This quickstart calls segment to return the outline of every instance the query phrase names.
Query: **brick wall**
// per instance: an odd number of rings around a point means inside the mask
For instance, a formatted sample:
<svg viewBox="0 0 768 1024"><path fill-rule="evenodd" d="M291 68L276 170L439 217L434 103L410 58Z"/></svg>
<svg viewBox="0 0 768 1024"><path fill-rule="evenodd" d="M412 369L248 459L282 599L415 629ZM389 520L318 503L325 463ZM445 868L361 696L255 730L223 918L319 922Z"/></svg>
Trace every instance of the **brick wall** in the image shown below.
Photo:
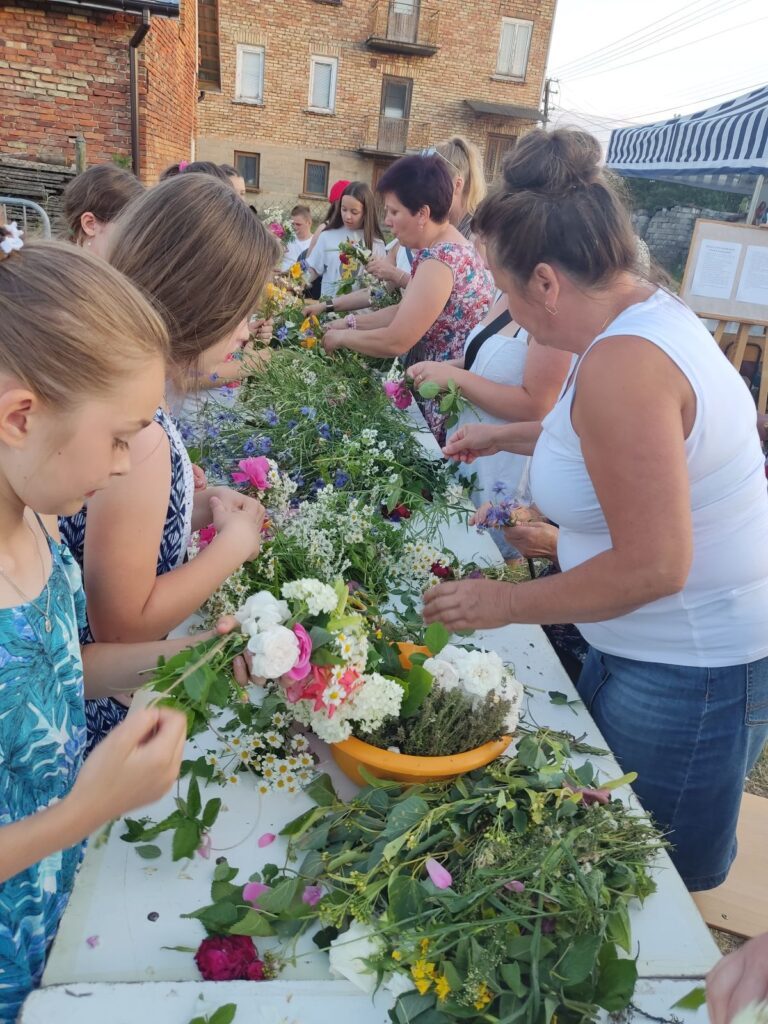
<svg viewBox="0 0 768 1024"><path fill-rule="evenodd" d="M208 90L198 109L198 157L232 161L235 150L261 153L261 183L265 201L275 199L288 201L300 192L305 158L330 161L330 181L340 177L374 177L374 160L357 154L357 149L375 137L384 74L413 79L408 148L439 141L455 133L464 134L485 150L488 134L521 134L532 123L474 114L463 101L471 98L538 109L540 105L555 0L439 0L438 52L432 57L380 53L365 46L371 23L371 0L344 0L338 5L308 0L274 0L267 5L254 0L218 0L221 65L221 92ZM501 81L495 75L502 16L534 21L526 78L523 82ZM242 43L265 47L264 102L261 106L235 102L236 45ZM308 112L309 68L311 54L336 56L339 62L334 115Z"/></svg>
<svg viewBox="0 0 768 1024"><path fill-rule="evenodd" d="M48 163L71 164L74 159L73 137L81 132L85 139L88 164L131 159L128 42L140 22L137 16L91 11L80 13L20 1L0 8L0 108L4 116L0 155ZM143 178L152 177L170 161L189 156L195 128L196 98L196 0L182 0L182 19L153 18L150 31L141 48L139 78L142 120Z"/></svg>

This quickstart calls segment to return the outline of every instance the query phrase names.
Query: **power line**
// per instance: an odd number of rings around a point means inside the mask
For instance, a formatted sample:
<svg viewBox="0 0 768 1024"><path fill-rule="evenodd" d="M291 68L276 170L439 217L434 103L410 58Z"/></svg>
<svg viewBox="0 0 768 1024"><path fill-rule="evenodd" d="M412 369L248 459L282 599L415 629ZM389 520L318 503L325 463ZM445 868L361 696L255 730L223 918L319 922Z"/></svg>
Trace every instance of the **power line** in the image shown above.
<svg viewBox="0 0 768 1024"><path fill-rule="evenodd" d="M624 36L605 46L566 63L557 69L557 73L563 75L574 74L597 62L613 60L627 49L641 45L647 45L665 33L669 33L678 26L684 27L699 19L701 15L720 5L719 0L692 0L692 2L665 17ZM698 5L698 9L682 18L682 13Z"/></svg>
<svg viewBox="0 0 768 1024"><path fill-rule="evenodd" d="M695 105L708 103L714 100L729 98L733 96L737 96L742 93L746 94L756 89L767 86L764 78L760 81L751 85L743 86L728 90L725 92L696 100L687 101L684 105ZM675 105L665 107L657 110L640 114L634 114L632 118L641 118L653 116L653 115L676 109Z"/></svg>
<svg viewBox="0 0 768 1024"><path fill-rule="evenodd" d="M728 27L679 45L660 51L655 52L647 56L600 69L586 72L572 76L568 76L566 80L571 82L608 73L651 60L710 39L737 30L746 26L751 26L759 22L768 20L768 15Z"/></svg>
<svg viewBox="0 0 768 1024"><path fill-rule="evenodd" d="M718 0L707 0L707 6L696 11L694 15L683 18L664 26L632 43L622 45L603 57L568 66L559 73L566 77L581 75L597 70L608 65L615 65L617 61L655 45L660 41L664 41L689 29L693 26L697 27L707 21L722 16L751 0L730 0L724 5Z"/></svg>

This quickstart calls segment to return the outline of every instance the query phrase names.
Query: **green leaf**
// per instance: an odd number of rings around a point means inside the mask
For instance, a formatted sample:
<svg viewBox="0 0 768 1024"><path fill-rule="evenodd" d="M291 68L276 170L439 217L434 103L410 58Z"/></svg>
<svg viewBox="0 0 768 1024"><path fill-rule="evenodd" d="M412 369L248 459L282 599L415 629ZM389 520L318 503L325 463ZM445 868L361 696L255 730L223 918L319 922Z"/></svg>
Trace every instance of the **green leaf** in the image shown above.
<svg viewBox="0 0 768 1024"><path fill-rule="evenodd" d="M230 1024L234 1019L237 1012L237 1005L232 1003L226 1004L218 1009L209 1019L209 1024Z"/></svg>
<svg viewBox="0 0 768 1024"><path fill-rule="evenodd" d="M187 795L187 802L188 814L195 819L200 814L201 808L201 801L199 784L196 778L193 776L190 783Z"/></svg>
<svg viewBox="0 0 768 1024"><path fill-rule="evenodd" d="M228 929L228 933L234 935L245 935L255 937L264 937L274 935L274 930L270 922L266 916L256 909L249 909L243 918Z"/></svg>
<svg viewBox="0 0 768 1024"><path fill-rule="evenodd" d="M391 861L399 852L408 838L408 833L406 832L390 841L383 847L381 854L382 859L386 861Z"/></svg>
<svg viewBox="0 0 768 1024"><path fill-rule="evenodd" d="M568 695L562 692L561 691L547 691L550 698L550 702L554 705L567 705L569 700Z"/></svg>
<svg viewBox="0 0 768 1024"><path fill-rule="evenodd" d="M216 864L214 871L214 881L230 881L235 878L238 873L238 869L230 866L226 859L222 859L221 863Z"/></svg>
<svg viewBox="0 0 768 1024"><path fill-rule="evenodd" d="M206 666L201 666L192 672L184 681L183 686L186 693L193 702L200 704L204 704L207 700L209 690L211 683L211 675Z"/></svg>
<svg viewBox="0 0 768 1024"><path fill-rule="evenodd" d="M425 669L414 664L409 671L406 682L405 693L401 706L400 713L401 717L406 718L410 717L417 713L434 684L434 677Z"/></svg>
<svg viewBox="0 0 768 1024"><path fill-rule="evenodd" d="M218 934L226 930L239 919L239 909L233 904L223 902L209 905L187 914L179 915L183 918L198 919L207 930Z"/></svg>
<svg viewBox="0 0 768 1024"><path fill-rule="evenodd" d="M304 886L304 880L297 878L292 878L281 881L272 889L259 897L259 909L263 912L279 915L285 913L297 898L300 891Z"/></svg>
<svg viewBox="0 0 768 1024"><path fill-rule="evenodd" d="M706 990L704 986L697 986L675 1003L673 1004L672 1009L697 1010L706 1003Z"/></svg>
<svg viewBox="0 0 768 1024"><path fill-rule="evenodd" d="M433 381L426 381L419 386L418 391L419 396L425 399L430 400L436 398L440 391L439 385Z"/></svg>
<svg viewBox="0 0 768 1024"><path fill-rule="evenodd" d="M339 799L329 775L324 772L311 782L305 789L305 793L317 804L322 807L328 807L339 802Z"/></svg>
<svg viewBox="0 0 768 1024"><path fill-rule="evenodd" d="M174 832L172 846L172 859L176 861L185 858L191 858L199 847L201 840L201 831L198 822L186 819L179 824Z"/></svg>
<svg viewBox="0 0 768 1024"><path fill-rule="evenodd" d="M330 631L319 626L314 626L309 630L309 635L312 642L313 650L327 644L333 640L333 635Z"/></svg>
<svg viewBox="0 0 768 1024"><path fill-rule="evenodd" d="M426 899L425 889L413 877L400 875L392 875L388 884L389 910L395 922L404 921L422 912Z"/></svg>
<svg viewBox="0 0 768 1024"><path fill-rule="evenodd" d="M614 942L627 953L631 953L631 928L627 904L621 901L608 918L606 933L607 938Z"/></svg>
<svg viewBox="0 0 768 1024"><path fill-rule="evenodd" d="M449 643L451 636L450 631L440 622L434 622L426 630L424 636L424 644L429 650L433 656L439 654Z"/></svg>
<svg viewBox="0 0 768 1024"><path fill-rule="evenodd" d="M230 684L228 676L222 673L217 673L211 681L210 687L207 698L208 702L218 707L224 708L228 705L230 697Z"/></svg>
<svg viewBox="0 0 768 1024"><path fill-rule="evenodd" d="M313 807L288 823L282 828L279 834L281 835L298 837L307 831L317 821L322 819L327 813L325 807Z"/></svg>
<svg viewBox="0 0 768 1024"><path fill-rule="evenodd" d="M598 953L602 943L601 935L588 934L577 937L567 950L554 969L554 973L563 980L564 985L568 987L580 983L589 977L597 962Z"/></svg>
<svg viewBox="0 0 768 1024"><path fill-rule="evenodd" d="M217 819L220 812L222 802L220 798L216 797L209 800L206 804L202 814L202 823L206 829L210 829Z"/></svg>
<svg viewBox="0 0 768 1024"><path fill-rule="evenodd" d="M211 897L214 902L230 902L237 903L241 902L243 886L234 884L229 881L213 881L211 888Z"/></svg>
<svg viewBox="0 0 768 1024"><path fill-rule="evenodd" d="M422 822L429 812L429 806L425 800L418 796L412 795L397 803L392 808L388 817L386 827L382 834L386 837L393 837L401 835Z"/></svg>
<svg viewBox="0 0 768 1024"><path fill-rule="evenodd" d="M136 851L142 858L150 860L160 858L162 851L158 846L150 844L136 847Z"/></svg>
<svg viewBox="0 0 768 1024"><path fill-rule="evenodd" d="M525 995L527 990L522 981L519 963L512 963L502 964L499 969L502 978L509 989L515 996L521 998Z"/></svg>
<svg viewBox="0 0 768 1024"><path fill-rule="evenodd" d="M637 968L635 960L617 959L608 962L600 971L595 999L599 1006L611 1013L618 1012L626 1008L631 1000L637 979Z"/></svg>
<svg viewBox="0 0 768 1024"><path fill-rule="evenodd" d="M582 765L575 769L574 772L582 786L591 787L595 780L595 771L591 762L587 761Z"/></svg>

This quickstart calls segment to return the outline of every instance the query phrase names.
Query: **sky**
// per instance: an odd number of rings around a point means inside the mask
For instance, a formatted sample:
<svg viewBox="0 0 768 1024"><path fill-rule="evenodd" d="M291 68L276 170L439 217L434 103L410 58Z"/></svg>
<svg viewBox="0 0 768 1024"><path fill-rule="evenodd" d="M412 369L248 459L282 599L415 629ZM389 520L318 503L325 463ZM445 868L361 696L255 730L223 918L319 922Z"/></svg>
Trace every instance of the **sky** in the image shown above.
<svg viewBox="0 0 768 1024"><path fill-rule="evenodd" d="M587 127L606 145L612 129L640 123L649 123L700 110L768 83L768 0L625 0L558 0L547 74L558 81L553 101L550 125Z"/></svg>

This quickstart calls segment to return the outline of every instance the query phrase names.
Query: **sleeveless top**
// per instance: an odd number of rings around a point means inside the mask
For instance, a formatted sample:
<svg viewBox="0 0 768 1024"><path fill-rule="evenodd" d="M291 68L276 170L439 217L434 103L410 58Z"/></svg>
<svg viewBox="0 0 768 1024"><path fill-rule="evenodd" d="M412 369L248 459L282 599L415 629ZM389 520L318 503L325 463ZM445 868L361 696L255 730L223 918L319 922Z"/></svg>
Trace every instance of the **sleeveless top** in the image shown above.
<svg viewBox="0 0 768 1024"><path fill-rule="evenodd" d="M0 827L21 820L67 796L81 767L86 732L83 693L83 678L78 626L84 622L85 602L79 569L68 550L47 537L52 561L50 576L42 594L31 603L0 609ZM41 978L47 953L65 909L82 854L83 844L53 853L0 885L0 1022L14 1022L22 1002ZM45 630L43 613L50 595L51 632Z"/></svg>
<svg viewBox="0 0 768 1024"><path fill-rule="evenodd" d="M491 304L494 293L493 279L473 246L454 243L444 243L430 248L416 251L412 267L414 277L421 263L431 259L437 260L449 267L453 276L453 289L442 311L420 340L405 356L403 361L406 367L424 360L446 360L460 358L464 352L464 344L471 325L477 324L482 320ZM439 413L439 401L423 399L417 396L417 401L433 434L442 446L445 439L445 417Z"/></svg>
<svg viewBox="0 0 768 1024"><path fill-rule="evenodd" d="M693 538L693 561L683 590L608 621L576 625L598 651L641 661L710 668L749 663L768 655L768 496L753 399L736 370L726 359L710 334L687 305L660 289L649 298L624 310L592 344L609 344L611 335L638 336L659 347L684 373L696 396L696 416L685 449L689 479ZM558 556L563 572L612 547L609 530L582 456L580 441L571 423L571 405L579 368L544 422L531 465L532 496L542 513L560 526Z"/></svg>
<svg viewBox="0 0 768 1024"><path fill-rule="evenodd" d="M184 560L191 534L194 488L192 465L179 432L172 418L161 408L156 413L154 419L166 433L170 445L171 479L168 507L159 549L156 570L158 577L180 566ZM84 506L76 515L59 518L59 527L62 535L79 565L83 569L87 506ZM83 643L93 642L87 625L81 638Z"/></svg>

